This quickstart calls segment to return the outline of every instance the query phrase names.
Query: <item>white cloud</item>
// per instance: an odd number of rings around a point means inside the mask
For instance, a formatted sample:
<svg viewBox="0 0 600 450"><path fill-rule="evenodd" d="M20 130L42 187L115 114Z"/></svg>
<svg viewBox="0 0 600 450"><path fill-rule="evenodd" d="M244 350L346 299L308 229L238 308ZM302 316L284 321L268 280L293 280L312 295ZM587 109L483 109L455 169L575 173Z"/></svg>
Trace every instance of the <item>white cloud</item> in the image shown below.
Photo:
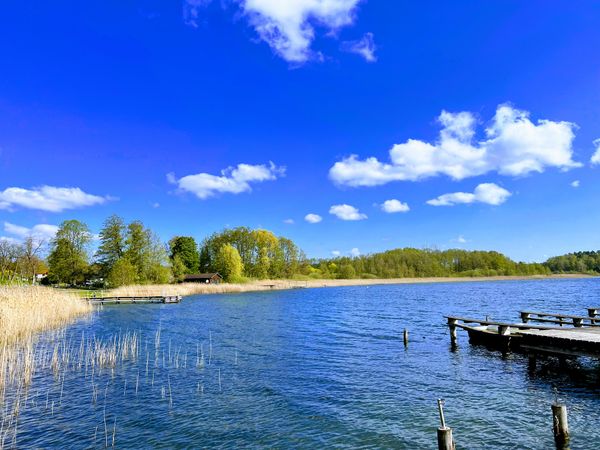
<svg viewBox="0 0 600 450"><path fill-rule="evenodd" d="M505 202L512 194L507 190L493 183L484 183L477 186L473 193L460 192L444 194L434 199L427 201L427 204L434 206L452 206L458 204L483 203L493 205L499 205Z"/></svg>
<svg viewBox="0 0 600 450"><path fill-rule="evenodd" d="M486 139L475 142L476 117L470 112L450 113L443 110L438 119L442 126L439 138L434 144L410 138L406 143L394 145L390 151L390 163L384 163L373 157L362 160L356 155L352 155L334 164L329 173L330 179L340 185L355 186L375 186L394 181L414 181L442 175L458 180L493 172L510 176L520 176L535 172L542 172L550 166L565 170L582 166L573 160L573 144L575 124L568 122L555 122L547 120L531 121L528 112L515 109L509 105L499 105L493 119L485 130Z"/></svg>
<svg viewBox="0 0 600 450"><path fill-rule="evenodd" d="M456 242L460 244L464 244L468 242L466 238L462 235L459 235L455 240Z"/></svg>
<svg viewBox="0 0 600 450"><path fill-rule="evenodd" d="M592 165L600 165L600 139L598 139L594 141L594 146L595 144L596 148L595 152L591 158L591 161L590 161Z"/></svg>
<svg viewBox="0 0 600 450"><path fill-rule="evenodd" d="M152 207L156 209L156 208L160 208L160 203L156 202L155 201L152 205Z"/></svg>
<svg viewBox="0 0 600 450"><path fill-rule="evenodd" d="M391 213L408 212L410 209L408 204L400 201L396 199L392 199L384 202L381 206L382 210L387 213Z"/></svg>
<svg viewBox="0 0 600 450"><path fill-rule="evenodd" d="M358 209L350 205L344 204L334 205L330 208L329 213L337 217L342 220L347 221L355 221L367 219L367 215L360 213Z"/></svg>
<svg viewBox="0 0 600 450"><path fill-rule="evenodd" d="M368 62L374 62L378 60L375 54L376 46L374 42L374 38L373 33L368 32L360 40L354 41L347 41L342 43L342 50L360 55Z"/></svg>
<svg viewBox="0 0 600 450"><path fill-rule="evenodd" d="M341 255L341 252L338 250L335 250L331 251L331 254L335 257L337 257Z"/></svg>
<svg viewBox="0 0 600 450"><path fill-rule="evenodd" d="M580 185L580 181L578 180L576 180L574 181L570 184L573 188L578 188Z"/></svg>
<svg viewBox="0 0 600 450"><path fill-rule="evenodd" d="M108 197L103 197L86 193L79 188L58 187L48 186L42 186L30 189L26 189L17 187L10 187L0 192L0 209L11 209L17 206L51 212L61 212L65 210L102 204L111 199Z"/></svg>
<svg viewBox="0 0 600 450"><path fill-rule="evenodd" d="M351 256L356 257L360 256L361 253L360 252L358 248L352 248L350 252Z"/></svg>
<svg viewBox="0 0 600 450"><path fill-rule="evenodd" d="M309 223L314 224L318 223L322 221L322 217L319 215L312 213L310 213L305 216L304 220Z"/></svg>
<svg viewBox="0 0 600 450"><path fill-rule="evenodd" d="M318 55L312 52L310 48L316 34L315 27L328 30L330 35L341 28L353 24L355 8L361 0L233 0L239 7L261 39L267 43L277 55L290 62L300 63ZM184 11L184 21L192 26L197 27L198 11L199 7L209 4L211 0L186 0Z"/></svg>
<svg viewBox="0 0 600 450"><path fill-rule="evenodd" d="M204 173L185 176L179 179L172 174L167 174L168 181L173 182L178 185L180 190L192 193L201 199L206 199L220 193L228 193L237 194L252 191L251 184L261 182L274 180L285 175L285 168L276 166L271 162L267 165L259 165L239 164L234 168L230 167L222 171L220 176Z"/></svg>
<svg viewBox="0 0 600 450"><path fill-rule="evenodd" d="M283 221L285 224L292 225L296 222L292 219L286 219Z"/></svg>
<svg viewBox="0 0 600 450"><path fill-rule="evenodd" d="M38 224L30 228L13 224L8 222L4 222L4 231L10 235L14 236L18 240L22 240L30 237L47 242L55 236L59 227L54 225L46 224Z"/></svg>
<svg viewBox="0 0 600 450"><path fill-rule="evenodd" d="M198 21L200 14L200 8L201 8L209 4L212 0L185 0L183 7L183 13L184 23L195 28L199 27L198 26Z"/></svg>

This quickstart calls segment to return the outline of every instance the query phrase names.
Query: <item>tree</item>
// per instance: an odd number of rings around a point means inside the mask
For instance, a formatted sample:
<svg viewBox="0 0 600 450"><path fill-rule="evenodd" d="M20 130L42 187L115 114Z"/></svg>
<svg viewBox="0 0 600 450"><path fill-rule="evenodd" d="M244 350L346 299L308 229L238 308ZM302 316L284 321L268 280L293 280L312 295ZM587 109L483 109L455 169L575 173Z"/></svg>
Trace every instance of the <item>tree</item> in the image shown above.
<svg viewBox="0 0 600 450"><path fill-rule="evenodd" d="M215 263L215 268L223 277L226 282L238 282L242 280L243 267L243 263L240 255L237 249L230 244L224 244L219 250L216 256Z"/></svg>
<svg viewBox="0 0 600 450"><path fill-rule="evenodd" d="M344 264L339 267L338 272L338 278L345 279L351 279L355 277L356 273L354 267L350 264Z"/></svg>
<svg viewBox="0 0 600 450"><path fill-rule="evenodd" d="M150 244L149 232L144 227L143 223L140 221L134 221L127 226L126 249L123 256L126 257L135 269L137 275L136 277L140 282L144 282L144 272L148 265L148 251Z"/></svg>
<svg viewBox="0 0 600 450"><path fill-rule="evenodd" d="M120 258L113 264L107 278L108 284L112 287L116 287L130 285L135 283L137 278L137 273L135 268L127 258Z"/></svg>
<svg viewBox="0 0 600 450"><path fill-rule="evenodd" d="M28 236L23 243L21 247L20 258L23 268L23 275L34 284L35 282L35 276L38 271L38 268L43 267L43 263L39 256L39 254L45 243L44 239L37 239L32 236Z"/></svg>
<svg viewBox="0 0 600 450"><path fill-rule="evenodd" d="M127 230L126 245L126 249L124 253L124 258L128 259L135 269L137 282L142 283L165 283L169 281L171 277L171 272L167 265L167 254L165 246L156 234L144 227L143 223L139 221L134 221L128 225Z"/></svg>
<svg viewBox="0 0 600 450"><path fill-rule="evenodd" d="M88 246L91 241L91 235L87 225L77 220L67 220L61 224L57 233L51 244L51 250L48 258L49 272L49 276L54 280L60 283L64 282L76 285L84 281L86 272L88 265Z"/></svg>
<svg viewBox="0 0 600 450"><path fill-rule="evenodd" d="M198 272L200 264L200 256L197 244L193 237L185 236L176 236L169 241L170 259L173 265L176 258L178 258L185 268L185 274L189 274Z"/></svg>
<svg viewBox="0 0 600 450"><path fill-rule="evenodd" d="M175 255L175 256L171 261L171 269L174 280L179 282L183 280L185 276L188 272L186 267L183 263L179 255Z"/></svg>
<svg viewBox="0 0 600 450"><path fill-rule="evenodd" d="M103 276L106 276L110 273L114 264L124 256L125 248L125 237L126 225L122 218L116 215L112 215L104 222L103 227L99 234L100 238L100 244L95 256L102 269Z"/></svg>

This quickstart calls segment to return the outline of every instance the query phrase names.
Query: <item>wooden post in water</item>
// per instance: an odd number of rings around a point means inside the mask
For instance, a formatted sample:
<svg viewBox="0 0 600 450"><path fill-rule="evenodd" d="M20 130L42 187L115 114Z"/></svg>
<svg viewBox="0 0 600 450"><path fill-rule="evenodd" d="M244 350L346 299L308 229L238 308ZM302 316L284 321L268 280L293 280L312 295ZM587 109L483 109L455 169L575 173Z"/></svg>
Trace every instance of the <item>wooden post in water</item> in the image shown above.
<svg viewBox="0 0 600 450"><path fill-rule="evenodd" d="M451 343L454 347L456 345L457 341L457 336L456 325L458 321L457 319L453 318L448 318L448 326L450 331Z"/></svg>
<svg viewBox="0 0 600 450"><path fill-rule="evenodd" d="M409 334L408 329L405 328L403 334L403 339L405 348L406 347L408 347Z"/></svg>
<svg viewBox="0 0 600 450"><path fill-rule="evenodd" d="M527 312L521 312L521 318L522 322L526 324L529 320L530 318L530 314Z"/></svg>
<svg viewBox="0 0 600 450"><path fill-rule="evenodd" d="M446 426L445 421L443 410L443 406L444 402L442 399L438 399L438 406L440 418L441 426L437 430L438 450L455 450L455 444L453 440L452 429Z"/></svg>
<svg viewBox="0 0 600 450"><path fill-rule="evenodd" d="M552 408L553 426L554 437L557 449L561 449L565 448L568 443L570 438L569 431L567 411L566 405L558 403L558 399L556 402L552 404Z"/></svg>

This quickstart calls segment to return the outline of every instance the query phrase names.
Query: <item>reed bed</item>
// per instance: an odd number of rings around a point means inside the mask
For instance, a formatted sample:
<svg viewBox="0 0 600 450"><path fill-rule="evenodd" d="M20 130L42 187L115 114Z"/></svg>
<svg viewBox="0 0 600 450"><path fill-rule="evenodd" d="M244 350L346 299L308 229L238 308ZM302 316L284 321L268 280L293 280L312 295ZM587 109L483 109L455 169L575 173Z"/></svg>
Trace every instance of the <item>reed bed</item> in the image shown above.
<svg viewBox="0 0 600 450"><path fill-rule="evenodd" d="M21 287L0 287L0 347L18 342L23 342L38 333L66 326L78 318L92 312L93 308L89 303L72 294L49 288L25 286Z"/></svg>
<svg viewBox="0 0 600 450"><path fill-rule="evenodd" d="M26 396L36 369L36 338L39 333L58 329L64 327L80 317L91 313L93 309L91 305L75 295L43 287L15 286L0 287L0 405L2 409L0 415L0 449L6 445L7 430L14 429L16 433L18 419L22 405L22 398ZM54 361L58 364L56 351ZM8 396L12 401L5 401Z"/></svg>
<svg viewBox="0 0 600 450"><path fill-rule="evenodd" d="M184 296L206 294L215 294L236 293L288 289L304 286L305 282L287 281L279 280L275 281L265 280L240 284L230 283L213 284L193 283L183 283L175 285L171 284L157 285L134 285L117 288L106 292L106 295L113 296L148 296L171 295L180 295Z"/></svg>
<svg viewBox="0 0 600 450"><path fill-rule="evenodd" d="M88 418L82 426L89 427L89 447L118 448L118 415L124 404L135 402L136 407L144 407L148 401L159 403L169 413L177 407L177 399L187 402L192 396L201 399L207 385L213 395L219 395L228 388L221 371L222 358L215 358L213 333L189 346L161 337L160 325L155 333L143 336L140 331L128 331L101 337L67 329L56 330L42 334L37 340L29 339L26 347L21 346L21 351L8 353L8 369L4 374L4 384L0 393L0 449L21 447L19 442L23 436L21 416L27 416L27 424L33 419L62 428L61 421L76 408L76 417L84 415ZM238 365L237 350L227 358L234 358Z"/></svg>
<svg viewBox="0 0 600 450"><path fill-rule="evenodd" d="M375 285L454 282L491 281L533 279L566 278L574 278L589 277L585 275L536 275L534 276L505 276L483 277L437 277L415 278L371 279L320 279L298 280L256 280L245 283L230 283L212 284L190 283L155 285L133 285L112 289L102 294L109 296L126 296L195 295L237 293L304 288L338 287L345 286L364 286Z"/></svg>

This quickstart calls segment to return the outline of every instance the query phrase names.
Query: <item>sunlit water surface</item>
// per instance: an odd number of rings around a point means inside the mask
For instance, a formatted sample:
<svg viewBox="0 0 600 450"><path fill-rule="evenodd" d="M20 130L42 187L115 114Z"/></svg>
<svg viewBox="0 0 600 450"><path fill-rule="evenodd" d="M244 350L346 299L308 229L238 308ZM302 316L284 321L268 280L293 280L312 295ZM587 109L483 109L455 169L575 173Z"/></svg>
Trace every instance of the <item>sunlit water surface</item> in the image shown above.
<svg viewBox="0 0 600 450"><path fill-rule="evenodd" d="M101 448L106 445L118 448L436 448L437 398L446 399L446 420L453 430L459 448L522 448L541 449L553 447L550 409L555 385L569 407L573 449L595 448L600 439L600 369L595 362L583 360L570 369L561 368L555 360L544 361L534 374L528 372L526 358L469 346L466 334L459 333L459 349L452 353L444 315L452 313L517 321L519 309L585 314L585 306L600 306L600 279L520 281L424 284L329 288L243 294L187 297L180 305L110 306L96 313L93 318L70 327L66 334L74 349L82 335L106 340L133 331L139 335L138 359L119 362L114 370L107 369L94 373L95 399L89 370L68 370L57 381L49 370L36 373L27 404L19 418L17 437L18 448ZM405 350L402 333L407 327L411 341ZM160 329L160 343L156 350L156 332Z"/></svg>

